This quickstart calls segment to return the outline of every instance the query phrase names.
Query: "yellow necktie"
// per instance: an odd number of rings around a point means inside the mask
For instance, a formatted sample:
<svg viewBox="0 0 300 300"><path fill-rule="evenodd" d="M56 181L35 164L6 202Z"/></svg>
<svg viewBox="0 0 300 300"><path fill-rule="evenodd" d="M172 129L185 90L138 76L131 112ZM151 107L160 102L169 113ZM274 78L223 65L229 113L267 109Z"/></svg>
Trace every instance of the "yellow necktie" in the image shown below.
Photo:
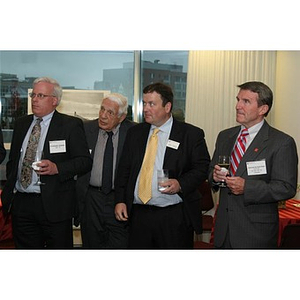
<svg viewBox="0 0 300 300"><path fill-rule="evenodd" d="M141 201L145 204L151 199L152 191L152 183L153 171L156 155L158 142L158 138L157 134L159 130L158 128L155 128L149 140L149 141L144 158L141 170L141 174L139 182L139 190L138 194Z"/></svg>

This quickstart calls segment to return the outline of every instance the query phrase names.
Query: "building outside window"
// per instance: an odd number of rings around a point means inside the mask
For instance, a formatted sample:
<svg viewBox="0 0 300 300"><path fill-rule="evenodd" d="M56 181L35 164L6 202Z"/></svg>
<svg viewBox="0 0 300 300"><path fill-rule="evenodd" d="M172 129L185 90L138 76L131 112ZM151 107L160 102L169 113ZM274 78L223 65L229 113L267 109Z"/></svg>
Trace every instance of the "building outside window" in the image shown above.
<svg viewBox="0 0 300 300"><path fill-rule="evenodd" d="M133 113L133 106L142 107L138 102L142 103L142 90L146 85L156 82L162 82L171 86L174 94L173 116L184 121L188 51L0 51L0 117L5 145L9 154L9 150L15 119L31 112L28 108L28 93L32 86L33 81L39 76L48 76L56 79L62 85L64 92L63 96L79 94L84 96L78 96L76 104L71 97L69 105L64 98L59 107L68 107L68 113L87 119L97 117L100 99L95 98L88 103L91 94L97 95L101 90L103 95L112 92L121 93L127 97L129 103L128 118L137 120ZM134 91L134 78L136 62L135 57L136 52L140 53L140 66L139 91ZM7 160L7 157L0 167L1 181L5 175L3 168ZM86 112L89 103L93 114ZM139 99L133 99L136 92L140 95Z"/></svg>

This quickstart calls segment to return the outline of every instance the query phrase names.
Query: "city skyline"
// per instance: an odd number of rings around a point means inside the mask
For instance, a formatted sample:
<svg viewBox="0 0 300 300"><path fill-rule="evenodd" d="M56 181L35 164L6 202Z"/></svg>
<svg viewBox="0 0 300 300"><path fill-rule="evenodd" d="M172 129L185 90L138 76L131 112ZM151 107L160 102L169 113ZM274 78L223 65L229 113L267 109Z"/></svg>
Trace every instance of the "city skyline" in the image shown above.
<svg viewBox="0 0 300 300"><path fill-rule="evenodd" d="M123 63L133 62L134 56L132 51L29 51L25 51L0 51L0 73L16 74L21 82L26 77L50 76L54 78L60 82L62 86L73 86L78 89L94 89L94 82L103 80L103 69L123 68ZM182 65L185 73L187 70L187 51L145 51L143 54L143 60L153 62L157 60L161 63Z"/></svg>

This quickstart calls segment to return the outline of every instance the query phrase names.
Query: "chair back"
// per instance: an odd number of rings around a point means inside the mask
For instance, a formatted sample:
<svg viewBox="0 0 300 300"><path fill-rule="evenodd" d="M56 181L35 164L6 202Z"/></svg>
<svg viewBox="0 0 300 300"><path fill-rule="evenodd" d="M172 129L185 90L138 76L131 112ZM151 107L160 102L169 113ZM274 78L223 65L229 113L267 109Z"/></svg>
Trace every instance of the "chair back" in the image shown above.
<svg viewBox="0 0 300 300"><path fill-rule="evenodd" d="M280 243L279 248L284 249L300 249L300 224L290 224L285 227L284 228L282 235L281 241Z"/></svg>
<svg viewBox="0 0 300 300"><path fill-rule="evenodd" d="M213 201L211 188L208 182L209 181L205 181L200 185L199 190L202 195L201 204L201 210L206 212L214 208L214 201Z"/></svg>

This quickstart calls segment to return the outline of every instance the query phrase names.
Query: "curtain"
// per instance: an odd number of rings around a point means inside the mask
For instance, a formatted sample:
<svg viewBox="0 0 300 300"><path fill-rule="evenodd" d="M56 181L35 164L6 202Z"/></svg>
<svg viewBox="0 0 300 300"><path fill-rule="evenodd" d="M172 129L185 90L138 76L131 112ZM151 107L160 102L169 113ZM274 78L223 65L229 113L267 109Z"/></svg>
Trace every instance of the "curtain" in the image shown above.
<svg viewBox="0 0 300 300"><path fill-rule="evenodd" d="M268 85L274 91L275 86L276 58L276 51L189 51L187 83L186 108L186 122L193 124L201 128L205 131L206 139L210 154L213 154L216 137L220 131L226 128L237 125L235 118L235 111L236 97L238 90L237 85L251 80L261 81ZM272 109L268 117L268 122L272 124Z"/></svg>

